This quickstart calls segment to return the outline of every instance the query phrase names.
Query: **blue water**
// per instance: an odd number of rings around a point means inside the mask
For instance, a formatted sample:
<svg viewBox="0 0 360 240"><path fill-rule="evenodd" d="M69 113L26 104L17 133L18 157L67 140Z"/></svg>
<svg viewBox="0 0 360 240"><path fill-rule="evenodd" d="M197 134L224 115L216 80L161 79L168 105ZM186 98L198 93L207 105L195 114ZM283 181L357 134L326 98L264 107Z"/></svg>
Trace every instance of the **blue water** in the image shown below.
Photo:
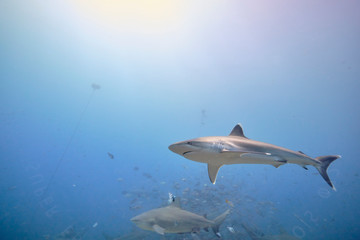
<svg viewBox="0 0 360 240"><path fill-rule="evenodd" d="M181 198L183 209L202 215L207 214L210 220L231 207L232 212L219 229L224 239L250 239L242 223L267 236L285 232L300 239L360 239L360 182L358 154L360 147L360 47L360 3L356 1L225 1L169 2L160 0L123 2L111 1L36 1L2 0L0 7L0 239L54 239L71 225L81 239L111 239L119 236L125 239L197 239L188 234L181 235L169 234L162 236L136 227L129 219L145 211L166 205L169 191ZM185 159L168 150L168 146L175 142L202 136L227 136L237 123L241 123L248 138L302 151L311 157L338 154L343 157L332 163L328 173L338 191L332 190L312 166L307 171L298 166L289 164L276 168L264 165L230 165L221 167L215 186L208 179L206 165ZM199 239L216 239L212 232L200 231ZM94 89L91 84L97 84L102 88ZM234 227L234 234L227 227Z"/></svg>

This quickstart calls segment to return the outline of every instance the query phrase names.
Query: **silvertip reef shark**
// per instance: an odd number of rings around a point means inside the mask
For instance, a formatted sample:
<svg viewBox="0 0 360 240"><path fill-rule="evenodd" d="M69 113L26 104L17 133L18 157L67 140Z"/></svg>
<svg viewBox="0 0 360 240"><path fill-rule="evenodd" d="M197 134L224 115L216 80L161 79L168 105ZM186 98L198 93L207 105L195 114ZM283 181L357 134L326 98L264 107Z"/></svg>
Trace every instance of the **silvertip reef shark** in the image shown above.
<svg viewBox="0 0 360 240"><path fill-rule="evenodd" d="M240 124L237 124L228 136L221 136L201 137L175 143L169 146L170 150L190 160L209 164L208 165L208 174L211 182L215 184L218 171L221 166L232 164L267 164L272 165L276 168L287 163L297 164L307 170L307 165L311 165L316 168L327 183L336 191L336 190L327 173L327 169L333 161L341 157L340 155L332 155L313 158L300 151L294 151L274 145L249 139L244 135L243 130Z"/></svg>
<svg viewBox="0 0 360 240"><path fill-rule="evenodd" d="M163 235L166 233L196 233L203 229L208 231L208 228L212 228L217 237L221 238L221 235L219 231L220 226L230 212L229 208L222 214L217 217L213 220L210 220L203 216L198 215L194 213L181 209L180 203L180 199L173 196L169 194L170 200L169 198L170 203L168 206L151 210L143 213L130 219L133 222L140 228L147 230L153 231L159 234Z"/></svg>

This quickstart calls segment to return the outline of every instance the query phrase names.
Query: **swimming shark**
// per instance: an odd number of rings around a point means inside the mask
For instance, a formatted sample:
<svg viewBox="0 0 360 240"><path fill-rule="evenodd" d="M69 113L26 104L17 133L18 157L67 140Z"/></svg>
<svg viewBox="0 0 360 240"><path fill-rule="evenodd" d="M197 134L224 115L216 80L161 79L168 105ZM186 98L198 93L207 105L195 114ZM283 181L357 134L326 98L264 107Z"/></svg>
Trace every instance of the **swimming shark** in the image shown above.
<svg viewBox="0 0 360 240"><path fill-rule="evenodd" d="M139 227L145 230L150 230L162 235L166 233L196 233L203 229L208 231L208 228L212 228L217 237L221 238L221 235L219 231L219 226L225 219L230 212L230 210L225 211L225 212L217 217L213 220L210 220L204 217L188 211L182 209L180 205L180 199L173 197L170 204L166 207L159 208L148 211L141 214L132 218L131 221L135 223Z"/></svg>
<svg viewBox="0 0 360 240"><path fill-rule="evenodd" d="M170 150L190 160L209 164L208 165L208 174L211 182L215 184L218 171L221 166L231 164L267 164L272 165L276 168L287 163L297 164L307 170L307 165L314 166L327 183L335 190L336 190L327 173L327 169L333 161L341 157L342 156L336 155L322 156L313 158L300 151L294 151L274 145L249 139L245 136L241 125L237 124L228 136L219 136L201 137L175 143L169 146Z"/></svg>

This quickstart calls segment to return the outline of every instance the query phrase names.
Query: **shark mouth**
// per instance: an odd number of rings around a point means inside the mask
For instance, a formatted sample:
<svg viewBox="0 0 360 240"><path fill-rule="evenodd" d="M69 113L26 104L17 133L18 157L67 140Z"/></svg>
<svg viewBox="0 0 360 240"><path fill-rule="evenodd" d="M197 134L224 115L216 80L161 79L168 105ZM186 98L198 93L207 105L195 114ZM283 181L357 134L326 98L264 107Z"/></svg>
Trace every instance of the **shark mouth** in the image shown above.
<svg viewBox="0 0 360 240"><path fill-rule="evenodd" d="M191 151L187 151L183 153L183 157L184 156L187 154L193 152Z"/></svg>

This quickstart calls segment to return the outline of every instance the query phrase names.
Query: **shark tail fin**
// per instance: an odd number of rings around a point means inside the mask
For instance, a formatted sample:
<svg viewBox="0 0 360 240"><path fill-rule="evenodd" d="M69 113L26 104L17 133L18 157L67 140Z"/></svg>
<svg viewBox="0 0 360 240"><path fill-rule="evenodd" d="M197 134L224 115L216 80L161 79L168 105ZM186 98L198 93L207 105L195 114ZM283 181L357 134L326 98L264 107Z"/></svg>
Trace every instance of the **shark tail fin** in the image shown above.
<svg viewBox="0 0 360 240"><path fill-rule="evenodd" d="M228 215L230 214L230 210L229 209L227 210L223 213L217 217L213 220L214 222L213 226L212 227L213 232L215 233L217 237L221 238L221 233L220 235L219 228L220 226L227 216Z"/></svg>
<svg viewBox="0 0 360 240"><path fill-rule="evenodd" d="M332 183L327 173L327 169L332 162L337 159L341 157L342 156L336 155L331 155L327 156L322 156L315 158L317 160L321 163L317 166L316 167L320 174L329 185L336 191L336 189Z"/></svg>

